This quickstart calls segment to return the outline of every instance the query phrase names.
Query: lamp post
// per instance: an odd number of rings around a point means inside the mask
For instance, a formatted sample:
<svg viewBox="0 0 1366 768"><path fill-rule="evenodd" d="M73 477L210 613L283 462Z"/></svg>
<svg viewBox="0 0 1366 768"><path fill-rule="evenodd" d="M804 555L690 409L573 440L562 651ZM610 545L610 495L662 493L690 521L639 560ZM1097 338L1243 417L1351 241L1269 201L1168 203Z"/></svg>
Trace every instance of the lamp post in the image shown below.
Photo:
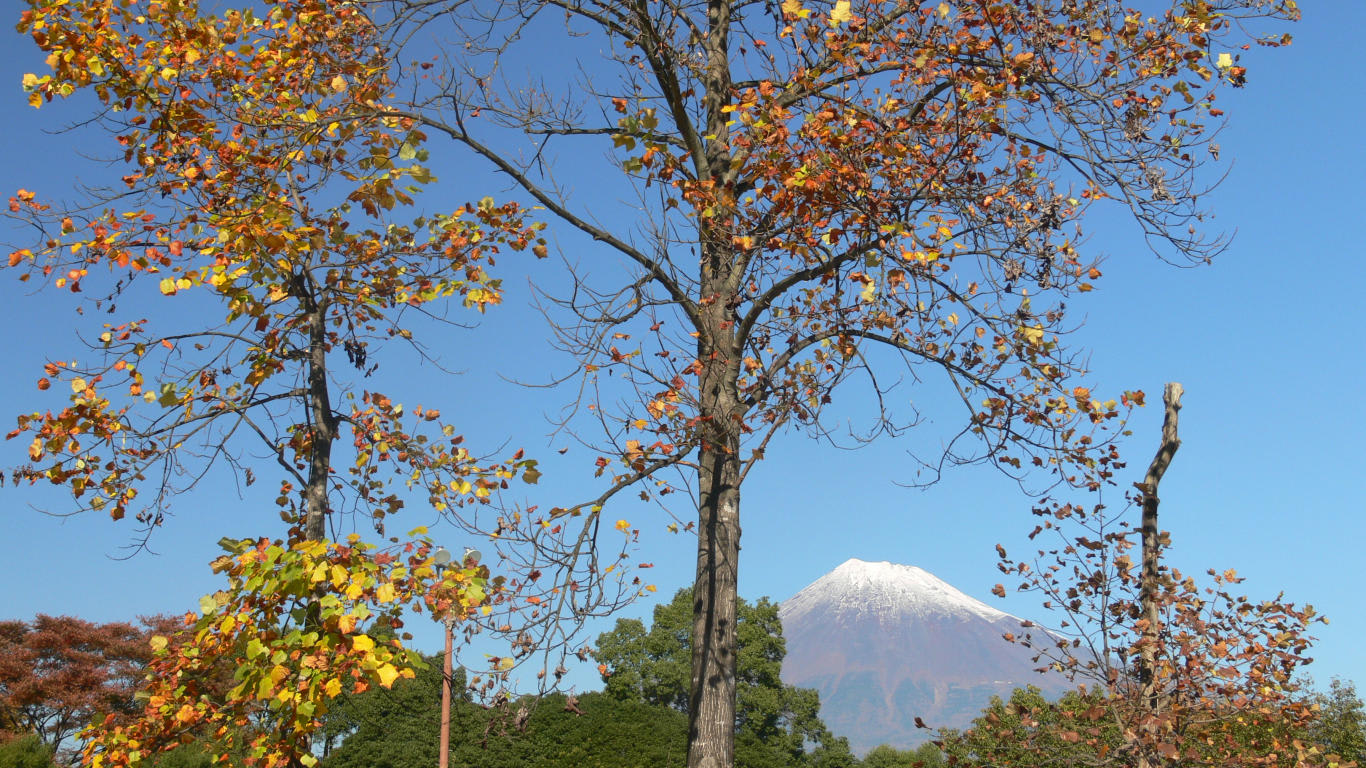
<svg viewBox="0 0 1366 768"><path fill-rule="evenodd" d="M438 768L448 768L449 750L450 713L452 691L453 624L456 618L449 609L442 618L444 639L442 698ZM433 555L433 562L439 577L451 561L450 551L440 547ZM462 565L468 567L479 562L481 555L478 551L467 547L464 554Z"/></svg>

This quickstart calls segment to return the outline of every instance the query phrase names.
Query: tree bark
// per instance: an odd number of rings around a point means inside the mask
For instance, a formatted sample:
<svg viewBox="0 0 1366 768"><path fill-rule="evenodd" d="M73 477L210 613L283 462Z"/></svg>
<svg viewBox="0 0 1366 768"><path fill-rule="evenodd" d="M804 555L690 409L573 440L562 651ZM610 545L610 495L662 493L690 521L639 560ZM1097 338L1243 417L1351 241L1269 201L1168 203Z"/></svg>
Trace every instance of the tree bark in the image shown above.
<svg viewBox="0 0 1366 768"><path fill-rule="evenodd" d="M332 410L327 375L327 337L325 308L317 302L310 285L300 291L303 295L299 297L309 324L309 347L307 351L308 404L309 426L308 444L309 466L308 484L304 491L304 531L306 540L318 541L326 538L326 522L329 511L328 493L331 465L330 453L337 434L336 420Z"/></svg>
<svg viewBox="0 0 1366 768"><path fill-rule="evenodd" d="M692 647L692 675L689 698L690 732L687 764L689 768L730 768L734 763L735 698L736 692L736 637L739 539L739 463L737 455L718 446L703 450L699 475L701 490L699 517L697 576L694 588Z"/></svg>
<svg viewBox="0 0 1366 768"><path fill-rule="evenodd" d="M689 703L690 726L687 768L731 768L734 764L739 536L739 509L741 472L740 445L744 412L738 385L740 349L733 308L738 297L732 276L735 269L734 255L715 229L703 225L701 328L698 333L699 429L702 437L699 456L699 512L697 569L693 598L692 663Z"/></svg>
<svg viewBox="0 0 1366 768"><path fill-rule="evenodd" d="M1143 483L1139 486L1142 494L1141 542L1142 550L1142 568L1140 586L1140 606L1144 624L1141 634L1138 672L1141 701L1144 712L1144 728L1147 738L1138 760L1139 768L1147 768L1150 763L1147 749L1157 739L1156 724L1163 706L1156 673L1156 665L1160 639L1161 622L1158 596L1161 589L1160 576L1161 539L1158 526L1159 484L1181 442L1178 436L1178 418L1183 390L1181 383L1171 382L1164 387L1165 416L1160 446L1149 467Z"/></svg>

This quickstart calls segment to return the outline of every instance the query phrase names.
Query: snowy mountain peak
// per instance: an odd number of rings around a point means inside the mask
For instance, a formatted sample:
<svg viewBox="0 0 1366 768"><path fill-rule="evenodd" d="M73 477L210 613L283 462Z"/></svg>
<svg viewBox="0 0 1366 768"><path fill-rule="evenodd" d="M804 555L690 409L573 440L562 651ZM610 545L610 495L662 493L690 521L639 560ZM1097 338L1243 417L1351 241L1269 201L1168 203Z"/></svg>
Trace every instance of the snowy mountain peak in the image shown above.
<svg viewBox="0 0 1366 768"><path fill-rule="evenodd" d="M820 691L822 718L835 734L847 737L857 754L883 743L905 748L923 742L931 732L913 725L921 719L932 727L967 727L994 695L1007 699L1013 689L1026 684L1037 685L1050 695L1067 690L1070 684L1062 675L1038 675L1031 648L1007 640L1003 635L1020 632L1020 620L980 602L918 567L854 559L845 562L779 606L787 648L782 671L784 682Z"/></svg>
<svg viewBox="0 0 1366 768"><path fill-rule="evenodd" d="M1014 618L967 595L921 568L887 562L870 562L851 558L780 605L784 621L796 620L812 611L879 615L888 621L939 616L986 619L992 621Z"/></svg>

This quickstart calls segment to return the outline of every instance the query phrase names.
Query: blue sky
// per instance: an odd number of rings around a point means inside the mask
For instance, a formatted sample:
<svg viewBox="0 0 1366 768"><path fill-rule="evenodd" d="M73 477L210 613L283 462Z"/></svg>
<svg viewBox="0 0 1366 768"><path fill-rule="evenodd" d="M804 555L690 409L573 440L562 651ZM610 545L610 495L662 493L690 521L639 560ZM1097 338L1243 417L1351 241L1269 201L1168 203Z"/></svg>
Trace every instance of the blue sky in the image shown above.
<svg viewBox="0 0 1366 768"><path fill-rule="evenodd" d="M1366 154L1360 142L1366 91L1351 55L1366 24L1366 3L1313 3L1288 50L1252 52L1249 88L1220 96L1231 120L1220 142L1233 167L1211 202L1222 226L1237 233L1231 248L1210 266L1183 270L1160 263L1120 224L1093 227L1088 248L1107 257L1099 290L1072 306L1087 321L1073 341L1090 349L1091 383L1100 391L1145 389L1155 404L1166 380L1185 384L1181 450L1162 485L1162 526L1173 533L1170 562L1186 571L1237 568L1249 595L1312 603L1333 622L1319 628L1311 674L1322 684L1335 675L1366 683L1362 548L1366 533L1366 476L1359 459L1366 407L1354 392L1366 375L1362 354L1366 309L1359 297L1366 274L1358 230L1365 202ZM741 594L784 599L850 557L918 565L999 608L1047 621L1032 599L993 599L995 543L1023 554L1033 521L1016 487L987 468L957 470L929 490L907 490L911 436L848 452L793 436L774 445L744 488ZM148 613L185 611L219 585L206 566L220 537L274 534L274 510L214 483L187 499L147 552L120 560L133 527L94 517L55 517L62 499L7 487L0 490L4 530L0 561L0 618L28 618L39 612L117 621ZM453 337L442 359L466 373L451 379L405 358L388 363L419 400L457 418L475 446L519 445L550 458L566 441L546 438L561 392L518 389L503 378L540 378L568 363L551 355L518 265L512 265L506 306L489 314L479 329ZM83 159L69 137L50 133L77 112L26 106L19 84L22 73L41 70L41 56L6 25L0 39L0 138L0 190L7 196L20 186L60 195L73 181L101 179L109 170ZM0 311L5 359L0 398L13 414L55 405L33 387L47 355L75 356L77 321L66 294L36 294L0 273ZM654 581L665 598L690 581L694 542L664 531L664 520L643 518L640 560L655 562ZM560 503L589 489L579 464L550 461L532 503ZM1124 449L1136 481L1156 445L1162 413L1152 406L1138 413ZM439 648L438 632L424 618L414 623L420 648ZM0 442L0 465L21 461L25 445ZM433 522L411 508L395 529ZM1 17L16 19L19 3L0 0ZM473 188L461 200L488 193Z"/></svg>

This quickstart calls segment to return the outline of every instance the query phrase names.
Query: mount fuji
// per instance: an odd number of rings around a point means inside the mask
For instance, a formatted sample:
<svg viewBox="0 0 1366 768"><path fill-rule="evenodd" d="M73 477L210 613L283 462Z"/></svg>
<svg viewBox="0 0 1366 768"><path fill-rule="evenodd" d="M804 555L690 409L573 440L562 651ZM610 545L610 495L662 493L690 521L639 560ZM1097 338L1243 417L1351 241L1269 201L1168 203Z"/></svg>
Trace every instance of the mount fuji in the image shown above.
<svg viewBox="0 0 1366 768"><path fill-rule="evenodd" d="M820 691L822 718L834 733L848 738L852 749L859 755L884 742L903 749L929 740L937 727L965 727L996 694L1006 699L1014 688L1033 684L1048 694L1059 694L1069 686L1062 676L1036 673L1032 650L1004 639L1005 633L1021 634L1021 620L974 599L922 569L912 566L850 559L779 605L787 649L782 675L784 682ZM916 728L915 718L920 717L930 730Z"/></svg>

